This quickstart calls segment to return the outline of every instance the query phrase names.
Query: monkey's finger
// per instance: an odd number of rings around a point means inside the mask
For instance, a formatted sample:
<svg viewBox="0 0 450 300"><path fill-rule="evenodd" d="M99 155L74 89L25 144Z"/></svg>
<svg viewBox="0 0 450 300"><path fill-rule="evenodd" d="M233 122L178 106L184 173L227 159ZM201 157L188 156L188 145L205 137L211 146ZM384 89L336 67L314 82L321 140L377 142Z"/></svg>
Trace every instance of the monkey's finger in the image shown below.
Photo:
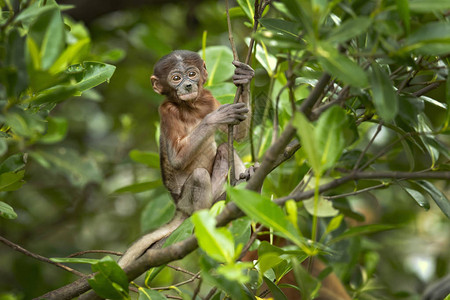
<svg viewBox="0 0 450 300"><path fill-rule="evenodd" d="M249 65L239 61L237 61L236 60L232 62L234 66L238 68L238 69L242 69L249 70L254 72L254 71Z"/></svg>

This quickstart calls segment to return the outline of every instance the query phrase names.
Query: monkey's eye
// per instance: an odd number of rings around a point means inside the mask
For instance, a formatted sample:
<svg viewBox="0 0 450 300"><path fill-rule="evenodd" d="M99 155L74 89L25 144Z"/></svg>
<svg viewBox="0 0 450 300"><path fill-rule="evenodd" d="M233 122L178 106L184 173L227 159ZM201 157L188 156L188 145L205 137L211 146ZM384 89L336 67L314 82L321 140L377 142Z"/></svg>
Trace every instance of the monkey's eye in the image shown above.
<svg viewBox="0 0 450 300"><path fill-rule="evenodd" d="M177 75L174 75L172 78L173 81L180 81L181 79L181 77Z"/></svg>
<svg viewBox="0 0 450 300"><path fill-rule="evenodd" d="M192 71L190 72L189 72L188 76L191 77L195 77L196 76L196 72Z"/></svg>

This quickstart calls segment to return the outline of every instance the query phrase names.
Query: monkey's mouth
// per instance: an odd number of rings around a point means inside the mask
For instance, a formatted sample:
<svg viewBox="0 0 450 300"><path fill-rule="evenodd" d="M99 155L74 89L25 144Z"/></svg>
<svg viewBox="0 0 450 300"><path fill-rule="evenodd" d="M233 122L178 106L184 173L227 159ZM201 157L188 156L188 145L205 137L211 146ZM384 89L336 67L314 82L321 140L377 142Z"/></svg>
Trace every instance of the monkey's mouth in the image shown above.
<svg viewBox="0 0 450 300"><path fill-rule="evenodd" d="M178 95L179 99L185 101L195 100L197 98L198 92L192 92L190 93L185 94L181 95Z"/></svg>

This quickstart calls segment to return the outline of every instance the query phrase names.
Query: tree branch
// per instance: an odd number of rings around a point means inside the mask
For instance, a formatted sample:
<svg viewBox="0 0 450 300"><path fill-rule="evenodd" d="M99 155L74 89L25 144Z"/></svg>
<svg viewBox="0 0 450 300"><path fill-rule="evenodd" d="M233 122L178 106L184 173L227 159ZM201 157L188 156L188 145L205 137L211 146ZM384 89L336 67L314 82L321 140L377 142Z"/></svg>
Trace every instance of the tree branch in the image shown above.
<svg viewBox="0 0 450 300"><path fill-rule="evenodd" d="M56 266L64 270L72 273L76 275L81 277L85 277L86 275L76 270L59 263L52 261L49 259L38 254L31 252L20 246L16 244L1 236L0 237L0 242L1 242L14 250L26 255L37 260Z"/></svg>

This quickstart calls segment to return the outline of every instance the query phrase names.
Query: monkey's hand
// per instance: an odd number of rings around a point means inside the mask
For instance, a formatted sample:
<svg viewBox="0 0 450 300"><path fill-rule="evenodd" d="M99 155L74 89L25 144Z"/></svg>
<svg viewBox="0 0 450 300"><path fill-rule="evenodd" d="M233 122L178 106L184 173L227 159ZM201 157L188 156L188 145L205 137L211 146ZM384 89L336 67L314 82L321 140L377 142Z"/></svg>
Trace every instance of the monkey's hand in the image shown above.
<svg viewBox="0 0 450 300"><path fill-rule="evenodd" d="M249 84L255 74L254 70L248 65L244 63L237 61L233 61L233 65L236 67L235 72L232 78L235 85L242 85Z"/></svg>
<svg viewBox="0 0 450 300"><path fill-rule="evenodd" d="M225 104L221 106L216 110L205 117L205 122L211 125L215 124L221 126L219 125L229 124L236 125L243 121L247 118L247 114L249 111L246 104L242 103L238 103L234 104Z"/></svg>
<svg viewBox="0 0 450 300"><path fill-rule="evenodd" d="M257 162L252 166L251 166L242 173L239 175L239 179L237 183L238 184L244 181L248 181L253 175L260 166L261 165Z"/></svg>

